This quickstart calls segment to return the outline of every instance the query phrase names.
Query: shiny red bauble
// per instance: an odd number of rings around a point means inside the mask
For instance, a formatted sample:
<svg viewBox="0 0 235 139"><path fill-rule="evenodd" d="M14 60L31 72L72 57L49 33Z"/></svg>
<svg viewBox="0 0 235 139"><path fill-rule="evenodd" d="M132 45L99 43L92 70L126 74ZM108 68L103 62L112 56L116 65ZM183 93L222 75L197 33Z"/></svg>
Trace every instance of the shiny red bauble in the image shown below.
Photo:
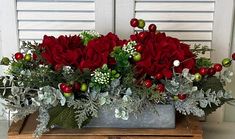
<svg viewBox="0 0 235 139"><path fill-rule="evenodd" d="M178 99L181 100L185 100L187 96L186 94L178 94Z"/></svg>
<svg viewBox="0 0 235 139"><path fill-rule="evenodd" d="M155 24L150 24L148 28L149 30L149 32L156 32L156 30L157 28Z"/></svg>
<svg viewBox="0 0 235 139"><path fill-rule="evenodd" d="M68 85L65 83L61 83L59 86L62 91L64 90L64 88Z"/></svg>
<svg viewBox="0 0 235 139"><path fill-rule="evenodd" d="M214 64L214 68L216 72L220 72L222 69L222 65L217 63L218 64Z"/></svg>
<svg viewBox="0 0 235 139"><path fill-rule="evenodd" d="M232 59L235 60L235 53L232 54Z"/></svg>
<svg viewBox="0 0 235 139"><path fill-rule="evenodd" d="M62 70L63 69L63 65L61 64L57 64L54 66L54 70L57 71L57 72Z"/></svg>
<svg viewBox="0 0 235 139"><path fill-rule="evenodd" d="M14 54L16 60L22 60L24 57L22 53L18 52L16 54L15 52L15 56Z"/></svg>
<svg viewBox="0 0 235 139"><path fill-rule="evenodd" d="M152 85L152 81L148 79L144 81L144 83L145 87L150 88Z"/></svg>
<svg viewBox="0 0 235 139"><path fill-rule="evenodd" d="M207 75L208 71L208 69L204 67L203 67L199 69L199 73L204 76L205 75Z"/></svg>
<svg viewBox="0 0 235 139"><path fill-rule="evenodd" d="M134 18L130 20L130 25L133 27L137 27L139 23L138 20L139 19Z"/></svg>
<svg viewBox="0 0 235 139"><path fill-rule="evenodd" d="M145 39L146 35L146 33L144 32L140 32L138 35L138 39L143 40Z"/></svg>
<svg viewBox="0 0 235 139"><path fill-rule="evenodd" d="M74 90L76 91L80 91L81 87L81 84L77 82L74 82L73 87Z"/></svg>
<svg viewBox="0 0 235 139"><path fill-rule="evenodd" d="M142 52L143 50L143 46L141 44L137 44L135 47L136 51L138 52Z"/></svg>
<svg viewBox="0 0 235 139"><path fill-rule="evenodd" d="M161 93L165 91L165 88L164 84L158 84L157 86L157 90Z"/></svg>
<svg viewBox="0 0 235 139"><path fill-rule="evenodd" d="M162 75L164 74L158 73L154 76L155 78L155 79L159 80L163 78L164 76Z"/></svg>
<svg viewBox="0 0 235 139"><path fill-rule="evenodd" d="M216 72L214 68L213 67L208 69L208 73L206 73L210 76L213 76Z"/></svg>

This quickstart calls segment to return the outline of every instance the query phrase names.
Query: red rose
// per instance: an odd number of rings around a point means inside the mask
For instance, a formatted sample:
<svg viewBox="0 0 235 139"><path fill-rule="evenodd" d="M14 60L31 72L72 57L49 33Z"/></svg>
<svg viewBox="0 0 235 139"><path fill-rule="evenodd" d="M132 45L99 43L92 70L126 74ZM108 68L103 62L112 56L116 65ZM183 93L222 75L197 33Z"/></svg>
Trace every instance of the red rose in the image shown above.
<svg viewBox="0 0 235 139"><path fill-rule="evenodd" d="M82 69L84 68L88 68L92 70L96 70L95 69L103 66L103 64L108 64L106 63L110 62L110 54L113 50L114 47L117 46L123 45L124 42L119 39L115 34L109 33L105 36L102 36L99 38L91 40L87 45L84 51L84 56L80 64L80 68ZM114 63L113 60L112 63Z"/></svg>
<svg viewBox="0 0 235 139"><path fill-rule="evenodd" d="M45 60L47 64L50 64L54 66L57 65L71 66L75 66L79 65L80 62L82 57L82 50L84 47L79 36L60 36L56 39L55 37L51 36L47 36L45 35L43 39L42 45L41 43L40 46L39 46L42 52L41 54L42 56Z"/></svg>
<svg viewBox="0 0 235 139"><path fill-rule="evenodd" d="M138 74L147 74L153 76L157 74L155 73L160 73L164 75L168 78L173 75L172 74L173 62L174 60L178 60L182 62L179 67L175 68L176 73L177 72L182 72L183 68L187 68L193 71L195 67L195 56L190 50L188 45L180 42L178 39L166 36L165 33L157 33L157 34L149 32L142 32L141 36L144 36L144 38L139 37L139 34L131 35L131 39L136 41L136 42L141 44L143 46L143 50L141 54L142 58L141 61L137 62L136 65L136 69Z"/></svg>

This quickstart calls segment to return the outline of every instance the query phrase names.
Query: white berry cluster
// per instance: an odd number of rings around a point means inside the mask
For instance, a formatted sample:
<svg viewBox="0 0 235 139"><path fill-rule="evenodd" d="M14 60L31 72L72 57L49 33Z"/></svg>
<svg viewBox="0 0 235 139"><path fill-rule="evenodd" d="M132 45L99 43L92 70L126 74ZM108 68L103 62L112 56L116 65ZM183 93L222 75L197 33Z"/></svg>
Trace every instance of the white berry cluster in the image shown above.
<svg viewBox="0 0 235 139"><path fill-rule="evenodd" d="M99 84L105 85L109 84L110 80L110 73L109 72L105 73L104 73L100 71L95 71L94 74L94 82L98 83Z"/></svg>
<svg viewBox="0 0 235 139"><path fill-rule="evenodd" d="M131 41L127 43L127 44L122 47L122 50L126 52L132 56L134 56L134 55L136 52L136 50L134 46L138 44L134 41Z"/></svg>
<svg viewBox="0 0 235 139"><path fill-rule="evenodd" d="M78 35L83 39L84 38L83 34L88 34L95 37L100 37L100 34L97 32L93 30L89 30L91 31L84 31Z"/></svg>

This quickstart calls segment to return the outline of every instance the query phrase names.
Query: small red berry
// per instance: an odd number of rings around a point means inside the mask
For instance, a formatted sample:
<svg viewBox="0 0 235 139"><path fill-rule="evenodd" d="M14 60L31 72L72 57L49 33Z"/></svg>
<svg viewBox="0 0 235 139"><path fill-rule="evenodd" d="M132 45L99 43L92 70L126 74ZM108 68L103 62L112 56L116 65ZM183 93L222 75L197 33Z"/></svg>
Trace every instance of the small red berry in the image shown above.
<svg viewBox="0 0 235 139"><path fill-rule="evenodd" d="M187 96L186 94L178 94L178 98L181 100L185 100Z"/></svg>
<svg viewBox="0 0 235 139"><path fill-rule="evenodd" d="M162 84L158 84L157 86L157 90L161 93L165 91L165 86Z"/></svg>
<svg viewBox="0 0 235 139"><path fill-rule="evenodd" d="M80 91L81 87L81 84L77 82L76 81L73 85L73 87L75 91Z"/></svg>
<svg viewBox="0 0 235 139"><path fill-rule="evenodd" d="M63 69L63 65L61 64L57 64L54 66L54 70L57 71L57 72L62 70Z"/></svg>
<svg viewBox="0 0 235 139"><path fill-rule="evenodd" d="M149 30L149 32L156 32L156 30L157 28L155 24L150 24L148 28Z"/></svg>
<svg viewBox="0 0 235 139"><path fill-rule="evenodd" d="M140 32L138 35L138 39L143 40L145 39L146 35L146 33L144 32Z"/></svg>
<svg viewBox="0 0 235 139"><path fill-rule="evenodd" d="M213 76L216 72L214 68L213 67L208 69L208 74L209 76Z"/></svg>
<svg viewBox="0 0 235 139"><path fill-rule="evenodd" d="M137 27L139 23L138 20L139 19L134 18L130 20L130 25L133 27Z"/></svg>
<svg viewBox="0 0 235 139"><path fill-rule="evenodd" d="M71 93L72 91L72 87L70 85L66 85L64 88L64 90L61 90L65 93Z"/></svg>
<svg viewBox="0 0 235 139"><path fill-rule="evenodd" d="M152 85L152 81L148 79L144 81L144 85L148 88L150 88Z"/></svg>
<svg viewBox="0 0 235 139"><path fill-rule="evenodd" d="M18 60L22 60L24 57L22 53L18 52L16 53L15 54L15 59Z"/></svg>
<svg viewBox="0 0 235 139"><path fill-rule="evenodd" d="M67 86L66 83L61 83L59 86L62 91L63 91L66 86Z"/></svg>
<svg viewBox="0 0 235 139"><path fill-rule="evenodd" d="M199 69L199 73L204 76L205 75L207 75L208 71L208 69L203 67Z"/></svg>
<svg viewBox="0 0 235 139"><path fill-rule="evenodd" d="M34 52L33 54L33 60L35 60L36 61L38 57Z"/></svg>
<svg viewBox="0 0 235 139"><path fill-rule="evenodd" d="M214 68L216 72L220 72L222 69L222 65L217 63L218 64L214 64Z"/></svg>
<svg viewBox="0 0 235 139"><path fill-rule="evenodd" d="M159 73L158 72L155 76L155 79L159 80L163 78L163 74Z"/></svg>
<svg viewBox="0 0 235 139"><path fill-rule="evenodd" d="M141 44L137 44L135 47L136 51L138 52L142 52L143 50L143 46Z"/></svg>
<svg viewBox="0 0 235 139"><path fill-rule="evenodd" d="M232 59L235 60L235 53L232 54Z"/></svg>

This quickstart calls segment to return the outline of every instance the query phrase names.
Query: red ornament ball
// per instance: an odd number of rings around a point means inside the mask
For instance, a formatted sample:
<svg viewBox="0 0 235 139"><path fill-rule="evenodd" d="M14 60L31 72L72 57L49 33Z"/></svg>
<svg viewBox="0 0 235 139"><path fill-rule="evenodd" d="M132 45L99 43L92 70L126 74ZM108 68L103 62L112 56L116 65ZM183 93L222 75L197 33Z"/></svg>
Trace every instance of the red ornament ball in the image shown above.
<svg viewBox="0 0 235 139"><path fill-rule="evenodd" d="M163 74L159 73L158 72L155 76L155 79L159 80L163 78Z"/></svg>
<svg viewBox="0 0 235 139"><path fill-rule="evenodd" d="M144 85L148 88L150 88L152 85L152 81L148 79L144 81Z"/></svg>
<svg viewBox="0 0 235 139"><path fill-rule="evenodd" d="M208 74L209 76L213 76L216 72L216 70L212 67L208 69Z"/></svg>
<svg viewBox="0 0 235 139"><path fill-rule="evenodd" d="M222 69L222 65L218 63L216 64L214 64L214 68L216 72L220 72Z"/></svg>
<svg viewBox="0 0 235 139"><path fill-rule="evenodd" d="M135 47L136 51L138 52L142 52L143 50L143 46L141 44L137 44Z"/></svg>
<svg viewBox="0 0 235 139"><path fill-rule="evenodd" d="M155 24L150 24L148 28L149 30L149 32L156 32L156 30L157 28Z"/></svg>
<svg viewBox="0 0 235 139"><path fill-rule="evenodd" d="M57 64L54 66L54 70L58 72L62 70L63 69L63 65L61 64Z"/></svg>
<svg viewBox="0 0 235 139"><path fill-rule="evenodd" d="M145 39L146 35L146 33L144 32L140 32L138 35L138 39L142 40L141 41Z"/></svg>
<svg viewBox="0 0 235 139"><path fill-rule="evenodd" d="M74 90L76 91L80 91L81 87L81 84L77 82L74 82L73 87Z"/></svg>
<svg viewBox="0 0 235 139"><path fill-rule="evenodd" d="M185 100L187 96L186 94L180 94L182 93L178 94L178 98L181 100Z"/></svg>
<svg viewBox="0 0 235 139"><path fill-rule="evenodd" d="M235 53L232 54L232 59L235 60Z"/></svg>
<svg viewBox="0 0 235 139"><path fill-rule="evenodd" d="M67 86L66 83L60 83L60 85L59 86L62 91L63 91L66 86Z"/></svg>
<svg viewBox="0 0 235 139"><path fill-rule="evenodd" d="M70 85L66 85L64 88L64 90L61 90L65 93L71 93L72 91L72 87Z"/></svg>
<svg viewBox="0 0 235 139"><path fill-rule="evenodd" d="M158 84L157 86L157 90L161 93L165 91L165 88L164 84Z"/></svg>
<svg viewBox="0 0 235 139"><path fill-rule="evenodd" d="M199 73L204 76L205 75L207 75L208 71L208 69L204 67L203 67L199 69Z"/></svg>
<svg viewBox="0 0 235 139"><path fill-rule="evenodd" d="M18 52L16 53L15 54L15 59L18 60L22 60L24 57L22 53Z"/></svg>
<svg viewBox="0 0 235 139"><path fill-rule="evenodd" d="M139 19L134 18L130 20L130 25L133 27L137 27L139 23L138 20Z"/></svg>

